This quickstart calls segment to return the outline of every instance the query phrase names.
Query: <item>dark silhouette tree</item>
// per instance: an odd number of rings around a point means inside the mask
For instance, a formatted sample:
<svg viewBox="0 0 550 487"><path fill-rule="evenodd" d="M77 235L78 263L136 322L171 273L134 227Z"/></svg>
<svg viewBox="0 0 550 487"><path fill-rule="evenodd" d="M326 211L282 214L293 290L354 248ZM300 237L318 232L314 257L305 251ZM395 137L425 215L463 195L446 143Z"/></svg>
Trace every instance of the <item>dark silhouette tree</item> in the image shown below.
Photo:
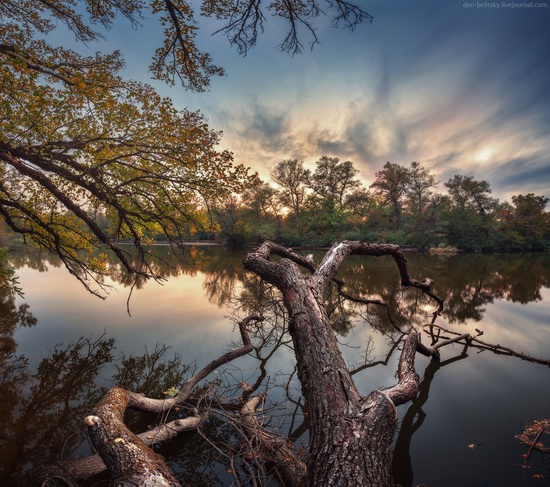
<svg viewBox="0 0 550 487"><path fill-rule="evenodd" d="M449 223L449 243L470 250L475 249L479 250L484 247L490 248L491 244L489 240L490 231L494 223L494 212L499 201L490 196L491 192L490 184L484 180L479 181L471 176L456 175L445 183L450 199L450 207L446 217Z"/></svg>
<svg viewBox="0 0 550 487"><path fill-rule="evenodd" d="M359 188L360 182L355 178L359 171L354 168L353 162L349 161L341 162L338 158L325 156L322 156L316 163L315 171L309 175L308 184L318 198L325 201L330 201L333 206L337 209L342 209L347 196L355 189Z"/></svg>
<svg viewBox="0 0 550 487"><path fill-rule="evenodd" d="M544 210L549 200L547 197L539 196L532 193L523 194L512 196L513 209L504 216L503 221L504 230L508 236L513 236L515 241L516 248L531 250L543 250L550 236L550 220L547 213Z"/></svg>
<svg viewBox="0 0 550 487"><path fill-rule="evenodd" d="M394 228L398 230L402 230L403 221L402 217L404 201L410 182L410 172L408 168L397 164L386 162L382 170L375 174L376 178L374 182L371 186L392 208Z"/></svg>
<svg viewBox="0 0 550 487"><path fill-rule="evenodd" d="M271 172L272 179L282 188L280 195L282 203L292 210L296 222L296 226L300 228L301 222L301 218L307 194L307 184L309 177L309 170L305 169L302 162L300 162L296 159L287 159L279 162Z"/></svg>

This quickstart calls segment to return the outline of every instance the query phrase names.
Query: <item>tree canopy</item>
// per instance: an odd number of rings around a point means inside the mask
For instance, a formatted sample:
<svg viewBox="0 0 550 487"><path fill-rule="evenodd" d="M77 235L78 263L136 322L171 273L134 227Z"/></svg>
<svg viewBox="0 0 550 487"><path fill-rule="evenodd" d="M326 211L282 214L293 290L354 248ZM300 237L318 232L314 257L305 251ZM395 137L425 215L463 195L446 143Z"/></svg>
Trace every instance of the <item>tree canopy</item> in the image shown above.
<svg viewBox="0 0 550 487"><path fill-rule="evenodd" d="M204 210L209 201L221 192L241 189L250 177L245 167L233 165L231 153L216 150L219 134L209 129L201 115L187 110L178 111L168 99L163 99L147 85L125 81L117 75L121 63L116 57L98 55L92 58L84 58L70 51L53 52L46 44L22 40L23 44L7 57L12 61L0 80L0 89L4 95L0 115L3 128L0 141L0 211L10 228L60 256L69 270L86 283L107 271L104 258L93 252L106 246L116 253L128 270L149 276L155 274L141 246L145 232L162 233L172 241L204 224ZM135 263L117 241L129 238L138 249L139 257ZM105 216L106 226L98 224L97 213Z"/></svg>
<svg viewBox="0 0 550 487"><path fill-rule="evenodd" d="M106 257L100 252L107 248L114 252L129 272L148 277L158 277L143 245L149 236L160 234L173 243L209 224L209 208L215 200L246 189L256 179L242 165L234 165L231 152L217 150L221 134L211 130L200 113L177 109L169 99L161 98L150 85L124 79L120 74L125 62L118 51L86 56L49 42L48 34L60 27L70 30L79 42L89 44L102 38L107 31L122 19L138 27L148 13L157 16L164 27L164 40L152 59L150 70L153 77L172 84L178 81L187 89L200 92L208 89L211 77L223 74L223 70L213 64L211 57L196 46L197 23L192 3L181 0L88 0L81 2L70 0L7 0L0 3L0 94L0 122L0 214L12 230L60 256L68 269L96 294L102 294L103 276L109 272ZM241 1L204 0L200 5L201 14L220 20L220 29L243 54L254 45L268 12L285 20L290 29L279 47L294 54L302 49L300 33L304 28L317 41L313 20L327 10L333 11L335 25L353 28L357 23L370 20L368 14L353 4L342 1L275 1L264 7L259 0ZM118 243L129 239L137 252L137 258Z"/></svg>
<svg viewBox="0 0 550 487"><path fill-rule="evenodd" d="M493 198L490 182L470 176L455 175L442 185L447 190L445 194L439 192L435 176L418 161L407 166L387 161L375 175L375 179L368 187L354 177L359 173L352 161L340 162L337 157L323 156L316 161L314 169L307 169L303 161L288 158L277 163L271 174L271 180L256 185L256 200L250 196L232 201L231 209L226 205L224 214L218 213L218 219L225 229L216 236L227 243L261 242L267 238L288 245L327 246L340 239L393 243L425 249L430 247L453 248L470 251L538 251L550 248L550 213L545 210L548 198L531 193L511 196L511 203Z"/></svg>

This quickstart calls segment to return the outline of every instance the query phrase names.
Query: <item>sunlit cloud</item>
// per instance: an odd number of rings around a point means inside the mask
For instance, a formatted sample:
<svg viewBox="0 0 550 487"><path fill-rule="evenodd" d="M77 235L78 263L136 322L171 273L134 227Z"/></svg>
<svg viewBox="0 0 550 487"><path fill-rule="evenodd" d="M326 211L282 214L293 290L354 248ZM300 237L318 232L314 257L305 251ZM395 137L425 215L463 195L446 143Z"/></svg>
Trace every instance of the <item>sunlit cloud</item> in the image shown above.
<svg viewBox="0 0 550 487"><path fill-rule="evenodd" d="M245 60L226 57L229 77L216 83L213 92L204 97L192 99L205 113L213 127L224 131L222 146L233 151L237 162L250 166L266 180L273 166L282 159L297 158L311 167L320 156L327 155L353 161L365 183L369 184L386 161L407 165L415 160L430 169L441 183L439 189L444 190L443 183L457 173L490 181L495 196L507 200L514 194L530 192L550 196L550 92L548 84L550 77L550 40L546 32L550 9L529 10L465 9L461 3L426 2L418 5L399 1L396 7L373 1L374 23L349 35L326 29L320 32L324 44L300 56L288 58L264 43Z"/></svg>
<svg viewBox="0 0 550 487"><path fill-rule="evenodd" d="M269 26L255 48L243 60L222 36L211 36L218 24L211 19L199 28L197 40L227 72L227 77L213 80L210 93L193 94L152 81L161 94L171 97L178 108L200 109L213 129L224 132L220 147L233 151L236 161L249 166L265 179L278 161L289 158L301 159L311 168L319 157L327 155L353 161L365 183L369 184L386 161L407 165L415 160L430 169L442 183L457 173L490 181L495 196L508 199L514 194L530 192L550 196L550 38L547 31L550 20L550 8L463 8L463 2L428 0L422 2L373 0L365 7L374 17L373 24L361 26L352 33L332 29L329 18L322 18L317 31L321 44L294 57L276 51L287 26L270 18ZM147 27L138 34L129 28L114 29L109 35L110 43L101 46L105 51L120 49L127 62L124 74L143 81L152 82L147 70L150 55L161 40L161 25L145 23ZM75 41L71 38L58 39L64 44Z"/></svg>

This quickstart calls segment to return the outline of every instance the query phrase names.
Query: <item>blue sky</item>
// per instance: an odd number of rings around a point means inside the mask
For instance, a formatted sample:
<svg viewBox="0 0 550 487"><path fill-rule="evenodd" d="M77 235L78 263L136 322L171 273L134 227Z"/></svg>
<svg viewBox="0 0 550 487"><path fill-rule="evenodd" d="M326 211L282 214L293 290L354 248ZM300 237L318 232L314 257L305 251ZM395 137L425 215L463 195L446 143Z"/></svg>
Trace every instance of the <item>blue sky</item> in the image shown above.
<svg viewBox="0 0 550 487"><path fill-rule="evenodd" d="M529 192L550 196L550 7L530 8L509 2L476 2L428 0L364 1L364 7L374 18L373 23L360 26L353 33L332 28L329 18L320 18L317 31L321 44L294 57L276 50L284 35L284 25L268 17L265 32L255 49L242 59L221 35L211 36L217 25L210 20L203 24L197 41L228 74L213 81L210 92L195 94L154 82L155 87L179 106L202 110L213 129L224 131L222 146L233 151L237 162L253 167L266 180L272 167L282 159L297 158L312 166L322 154L354 162L364 183L369 184L386 161L407 165L414 160L429 168L440 180L439 191L444 191L443 183L456 173L490 181L495 197L509 200L512 195ZM108 33L110 40L99 49L121 49L127 61L127 76L150 82L146 71L153 49L160 44L161 30L147 21L141 30L115 29Z"/></svg>

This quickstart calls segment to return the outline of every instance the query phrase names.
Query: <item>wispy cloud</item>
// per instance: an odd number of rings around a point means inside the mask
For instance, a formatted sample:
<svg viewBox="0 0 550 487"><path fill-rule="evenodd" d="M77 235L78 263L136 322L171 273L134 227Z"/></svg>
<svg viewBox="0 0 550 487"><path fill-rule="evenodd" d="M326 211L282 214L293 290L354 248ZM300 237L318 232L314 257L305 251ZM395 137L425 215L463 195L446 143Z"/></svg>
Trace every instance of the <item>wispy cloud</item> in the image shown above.
<svg viewBox="0 0 550 487"><path fill-rule="evenodd" d="M375 24L351 36L329 35L324 45L312 53L285 61L266 51L261 76L254 78L249 70L241 76L233 71L230 85L211 97L206 112L214 126L225 131L223 145L234 151L238 161L253 166L265 178L279 159L297 158L311 165L319 156L328 155L353 160L367 184L387 160L405 165L416 160L431 169L442 183L455 174L467 174L490 182L496 195L502 198L521 192L534 192L550 196L550 62L550 39L547 34L550 10L464 9L461 2L447 3L428 1L417 4L397 0L397 6L373 2Z"/></svg>

